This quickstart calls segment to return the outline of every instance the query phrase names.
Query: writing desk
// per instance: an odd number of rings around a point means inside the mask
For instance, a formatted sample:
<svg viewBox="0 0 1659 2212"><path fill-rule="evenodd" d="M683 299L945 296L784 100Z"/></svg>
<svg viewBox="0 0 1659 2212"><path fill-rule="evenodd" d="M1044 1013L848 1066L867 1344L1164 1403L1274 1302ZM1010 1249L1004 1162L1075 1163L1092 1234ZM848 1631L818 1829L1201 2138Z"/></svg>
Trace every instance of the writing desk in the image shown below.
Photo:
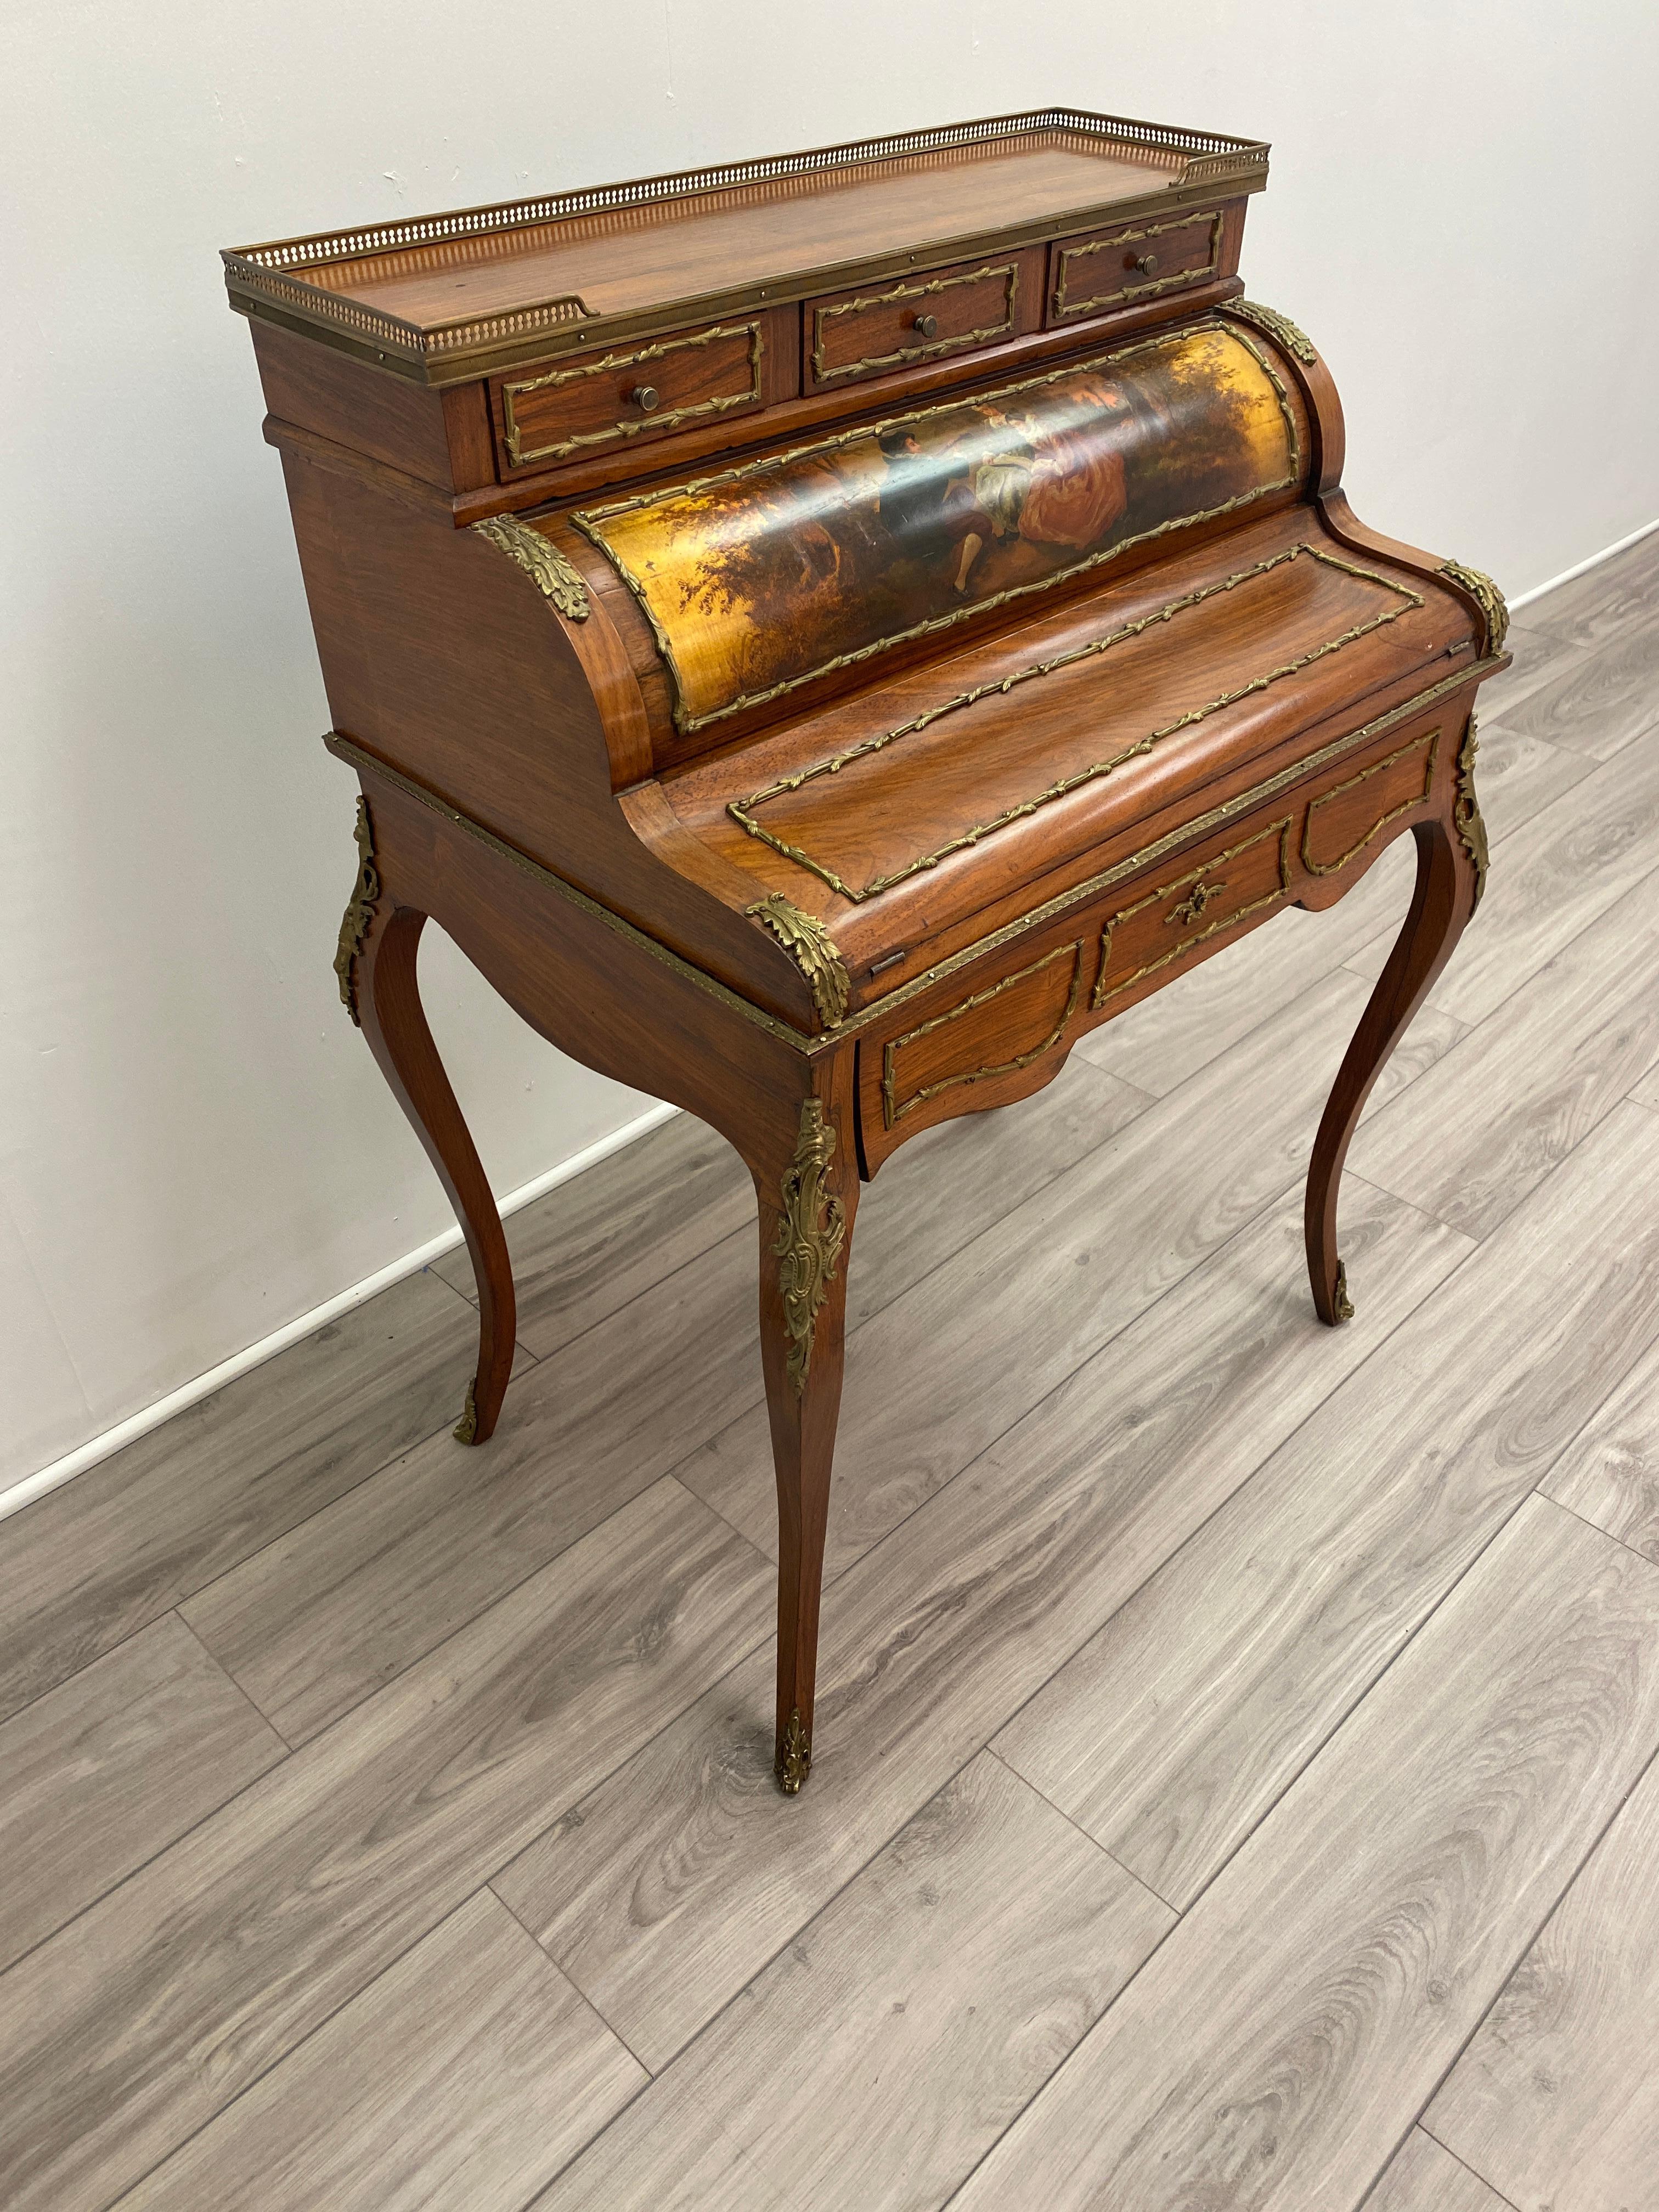
<svg viewBox="0 0 1659 2212"><path fill-rule="evenodd" d="M335 724L326 742L359 777L358 873L335 960L342 994L453 1199L477 1273L480 1353L458 1437L482 1444L498 1421L514 1352L514 1285L496 1206L421 1011L416 948L432 915L534 1029L582 1063L698 1114L736 1146L759 1194L759 1328L781 1516L775 1771L791 1794L809 1771L822 1559L843 1362L843 1306L860 1188L907 1138L951 1115L1006 1104L1052 1080L1078 1039L1288 906L1329 906L1406 830L1418 845L1416 893L1315 1136L1305 1212L1314 1303L1334 1326L1352 1311L1336 1234L1339 1173L1365 1096L1480 900L1487 849L1473 779L1476 687L1505 661L1504 601L1487 578L1359 524L1342 495L1343 418L1327 368L1293 322L1245 299L1237 271L1248 199L1267 182L1267 148L1249 141L1057 109L227 252L231 303L250 319Z"/></svg>

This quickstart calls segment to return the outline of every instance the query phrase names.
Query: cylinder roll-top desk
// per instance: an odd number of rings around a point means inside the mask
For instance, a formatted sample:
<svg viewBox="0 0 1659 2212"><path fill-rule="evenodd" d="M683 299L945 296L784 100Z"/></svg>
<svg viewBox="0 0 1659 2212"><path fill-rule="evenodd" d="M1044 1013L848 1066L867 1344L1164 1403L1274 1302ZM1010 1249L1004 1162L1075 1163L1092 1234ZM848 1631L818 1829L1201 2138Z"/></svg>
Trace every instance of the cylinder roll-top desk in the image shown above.
<svg viewBox="0 0 1659 2212"><path fill-rule="evenodd" d="M337 939L339 989L455 1204L477 1274L481 1344L458 1436L482 1445L500 1416L514 1351L514 1283L491 1190L422 1015L416 949L433 916L527 1023L577 1060L702 1116L747 1163L759 1195L759 1323L781 1520L775 1773L792 1794L810 1769L822 1558L843 1363L843 1307L860 1188L906 1139L945 1118L1008 1103L1052 1080L1078 1039L1290 905L1328 906L1408 829L1419 853L1415 896L1313 1139L1305 1234L1315 1306L1333 1326L1352 1311L1337 1239L1337 1182L1370 1088L1480 898L1487 852L1473 778L1475 689L1505 662L1504 601L1482 574L1367 529L1342 495L1343 421L1330 374L1294 322L1244 298L1237 272L1248 199L1267 183L1267 147L1249 141L1057 109L236 251L224 256L232 305L250 318L334 722L325 744L359 778L357 880Z"/></svg>

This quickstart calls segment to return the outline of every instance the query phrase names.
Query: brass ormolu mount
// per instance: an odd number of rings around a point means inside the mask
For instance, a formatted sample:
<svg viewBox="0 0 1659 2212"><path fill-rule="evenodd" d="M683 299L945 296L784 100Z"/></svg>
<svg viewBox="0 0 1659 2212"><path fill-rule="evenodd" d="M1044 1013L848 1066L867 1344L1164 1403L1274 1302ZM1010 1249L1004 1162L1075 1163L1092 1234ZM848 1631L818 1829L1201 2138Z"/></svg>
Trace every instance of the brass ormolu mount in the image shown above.
<svg viewBox="0 0 1659 2212"><path fill-rule="evenodd" d="M778 1272L788 1337L787 1374L798 1396L804 1393L811 1358L817 1317L832 1281L846 1236L846 1217L841 1200L825 1192L824 1182L836 1144L836 1132L825 1121L822 1101L812 1096L803 1103L794 1159L781 1181L782 1211L772 1253L781 1262Z"/></svg>
<svg viewBox="0 0 1659 2212"><path fill-rule="evenodd" d="M354 1024L361 1027L355 976L355 963L367 938L382 890L374 846L372 823L365 797L358 796L355 836L359 854L358 878L342 921L333 965L338 981L341 999Z"/></svg>
<svg viewBox="0 0 1659 2212"><path fill-rule="evenodd" d="M760 921L777 939L799 968L808 985L817 1011L826 1029L836 1027L845 1016L850 993L850 977L830 935L821 920L799 909L782 894L775 892L745 909L749 915Z"/></svg>

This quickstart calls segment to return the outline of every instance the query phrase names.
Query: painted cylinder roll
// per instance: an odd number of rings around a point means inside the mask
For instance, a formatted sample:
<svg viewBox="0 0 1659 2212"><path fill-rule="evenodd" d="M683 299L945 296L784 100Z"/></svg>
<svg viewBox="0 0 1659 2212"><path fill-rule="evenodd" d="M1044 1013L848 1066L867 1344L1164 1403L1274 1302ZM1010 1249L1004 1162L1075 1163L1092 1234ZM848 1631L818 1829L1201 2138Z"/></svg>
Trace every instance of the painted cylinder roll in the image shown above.
<svg viewBox="0 0 1659 2212"><path fill-rule="evenodd" d="M684 484L578 511L570 519L608 557L645 611L673 684L675 726L687 733L791 692L815 678L1108 563L1131 546L1299 487L1305 468L1296 413L1272 355L1235 326L1215 319L1120 345L1090 360L866 424Z"/></svg>

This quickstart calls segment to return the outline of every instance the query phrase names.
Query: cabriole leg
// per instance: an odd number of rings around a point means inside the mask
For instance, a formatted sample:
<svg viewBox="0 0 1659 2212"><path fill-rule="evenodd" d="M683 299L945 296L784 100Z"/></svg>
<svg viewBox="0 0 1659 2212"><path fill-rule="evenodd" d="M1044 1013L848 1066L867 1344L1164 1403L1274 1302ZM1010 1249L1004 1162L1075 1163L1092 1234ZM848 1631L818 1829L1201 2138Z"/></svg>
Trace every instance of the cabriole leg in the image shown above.
<svg viewBox="0 0 1659 2212"><path fill-rule="evenodd" d="M1315 1304L1321 1321L1334 1326L1353 1315L1337 1241L1337 1190L1349 1144L1368 1096L1407 1025L1445 965L1479 900L1486 872L1486 841L1472 780L1475 732L1472 718L1458 763L1457 782L1450 820L1434 818L1414 825L1419 861L1415 890L1407 916L1341 1065L1317 1133L1307 1186L1304 1220L1306 1248Z"/></svg>
<svg viewBox="0 0 1659 2212"><path fill-rule="evenodd" d="M357 888L343 921L336 962L342 996L438 1174L462 1227L473 1266L479 1300L480 1345L477 1365L455 1434L463 1443L483 1443L493 1433L513 1363L516 1321L514 1292L507 1244L492 1193L428 1026L418 993L416 959L425 912L397 903L384 879L366 803L360 799L357 833L361 864Z"/></svg>
<svg viewBox="0 0 1659 2212"><path fill-rule="evenodd" d="M838 1121L833 1105L816 1095L802 1103L787 1163L776 1180L757 1172L760 1229L760 1328L779 1507L780 1564L775 1772L785 1795L798 1794L811 1766L820 1594L832 1462L843 1373L845 1289L858 1187L848 1104Z"/></svg>

